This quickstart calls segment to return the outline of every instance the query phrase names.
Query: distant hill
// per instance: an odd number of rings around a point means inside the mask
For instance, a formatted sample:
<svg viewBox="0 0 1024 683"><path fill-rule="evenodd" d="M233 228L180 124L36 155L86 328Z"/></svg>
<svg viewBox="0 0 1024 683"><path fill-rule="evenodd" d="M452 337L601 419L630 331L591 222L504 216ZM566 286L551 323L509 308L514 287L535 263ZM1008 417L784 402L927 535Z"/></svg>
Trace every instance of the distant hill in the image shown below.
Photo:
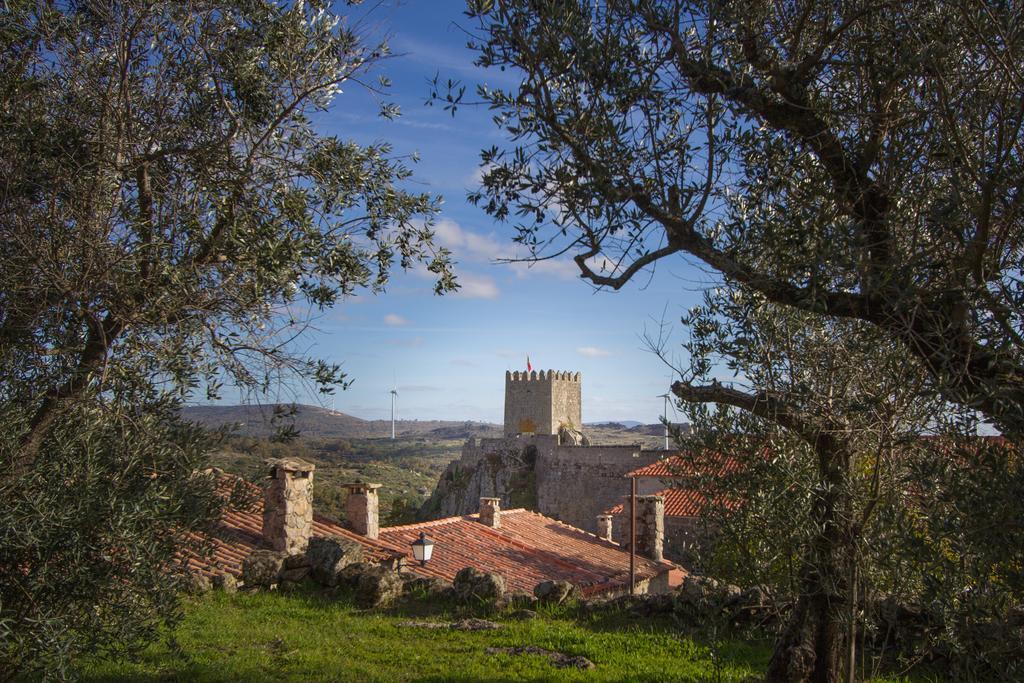
<svg viewBox="0 0 1024 683"><path fill-rule="evenodd" d="M366 420L318 406L298 405L296 414L289 419L303 438L339 439L384 438L391 435L391 420ZM182 411L185 418L210 428L226 426L233 427L238 435L264 437L272 436L276 428L273 419L277 404L268 405L198 406L187 407ZM420 437L446 440L502 436L503 427L497 424L466 421L420 420L398 420L396 424L396 435L403 437ZM585 429L595 443L629 442L640 437L658 437L663 435L664 426L660 423L644 424L637 421L586 423ZM685 434L689 430L689 424L679 425ZM654 447L653 440L647 446Z"/></svg>
<svg viewBox="0 0 1024 683"><path fill-rule="evenodd" d="M662 436L664 433L665 425L661 423L653 424L638 424L629 428L628 431L632 433L653 436ZM690 432L690 425L687 423L681 423L674 426L679 428L684 435Z"/></svg>
<svg viewBox="0 0 1024 683"><path fill-rule="evenodd" d="M365 420L341 412L310 405L297 405L295 415L289 419L301 437L337 439L387 437L391 432L391 420ZM249 405L223 406L193 406L183 409L183 416L189 420L207 427L231 426L235 428L237 434L248 436L264 437L271 436L276 428L273 419L277 405L270 404L261 406ZM451 439L487 436L500 436L501 425L467 421L413 420L397 420L395 433L400 436L430 436L441 439Z"/></svg>

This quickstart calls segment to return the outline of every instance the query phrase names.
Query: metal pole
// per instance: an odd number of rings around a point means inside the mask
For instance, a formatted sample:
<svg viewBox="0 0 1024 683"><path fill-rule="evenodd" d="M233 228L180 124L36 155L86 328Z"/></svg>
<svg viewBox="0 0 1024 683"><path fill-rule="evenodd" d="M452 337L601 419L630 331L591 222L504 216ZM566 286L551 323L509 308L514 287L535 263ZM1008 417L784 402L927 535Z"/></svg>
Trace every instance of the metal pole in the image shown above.
<svg viewBox="0 0 1024 683"><path fill-rule="evenodd" d="M394 390L392 390L391 395L391 423L392 421L391 439L394 440L395 438L395 401L396 395Z"/></svg>
<svg viewBox="0 0 1024 683"><path fill-rule="evenodd" d="M669 450L669 430L667 416L667 406L668 396L667 392L664 396L663 418L665 422L664 436L665 438L665 445L664 447L666 451Z"/></svg>
<svg viewBox="0 0 1024 683"><path fill-rule="evenodd" d="M630 538L630 595L635 595L636 577L635 567L636 549L635 545L636 533L636 477L631 477L630 514L631 525Z"/></svg>

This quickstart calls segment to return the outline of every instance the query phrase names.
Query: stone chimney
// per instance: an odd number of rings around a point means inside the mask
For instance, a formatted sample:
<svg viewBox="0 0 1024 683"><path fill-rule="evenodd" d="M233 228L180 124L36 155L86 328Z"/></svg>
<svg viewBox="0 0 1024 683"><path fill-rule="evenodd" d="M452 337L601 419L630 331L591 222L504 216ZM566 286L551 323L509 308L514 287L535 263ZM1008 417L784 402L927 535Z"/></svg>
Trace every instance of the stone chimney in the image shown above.
<svg viewBox="0 0 1024 683"><path fill-rule="evenodd" d="M358 482L344 485L348 492L346 503L346 518L351 529L357 533L372 539L379 539L379 503L377 491L382 484L362 483Z"/></svg>
<svg viewBox="0 0 1024 683"><path fill-rule="evenodd" d="M270 461L269 485L265 491L262 533L265 545L274 550L283 551L290 555L305 553L312 530L313 513L312 502L312 485L315 466L299 459L286 458Z"/></svg>
<svg viewBox="0 0 1024 683"><path fill-rule="evenodd" d="M646 495L636 497L636 549L637 553L656 561L663 561L664 527L664 497L655 495Z"/></svg>
<svg viewBox="0 0 1024 683"><path fill-rule="evenodd" d="M597 535L602 539L608 541L612 541L613 539L612 525L613 519L612 515L606 514L597 515Z"/></svg>
<svg viewBox="0 0 1024 683"><path fill-rule="evenodd" d="M500 504L500 498L494 498L480 497L479 517L479 521L483 524L491 528L500 528L501 515Z"/></svg>

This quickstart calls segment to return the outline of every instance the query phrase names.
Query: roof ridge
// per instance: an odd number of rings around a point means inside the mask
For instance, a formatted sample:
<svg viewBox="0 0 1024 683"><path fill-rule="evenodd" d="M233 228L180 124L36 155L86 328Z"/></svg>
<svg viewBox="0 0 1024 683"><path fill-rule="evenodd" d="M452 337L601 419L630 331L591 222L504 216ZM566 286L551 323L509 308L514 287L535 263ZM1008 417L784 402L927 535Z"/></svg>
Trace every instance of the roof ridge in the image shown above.
<svg viewBox="0 0 1024 683"><path fill-rule="evenodd" d="M434 520L428 520L409 524L384 527L380 527L380 532L391 531L400 531L421 528L429 528L453 523L463 519L467 516L451 516Z"/></svg>
<svg viewBox="0 0 1024 683"><path fill-rule="evenodd" d="M591 537L615 547L618 548L624 547L623 545L606 539L596 534L559 520L547 516L537 511L523 510L524 512L538 516L551 521L561 526Z"/></svg>
<svg viewBox="0 0 1024 683"><path fill-rule="evenodd" d="M469 520L479 518L479 513L468 513L464 515L455 515L434 520L429 520L402 525L389 526L381 528L381 532L388 531L398 531L409 530L417 528L427 528L441 525L447 523L453 523L460 520ZM521 507L507 510L501 510L502 515L534 512Z"/></svg>

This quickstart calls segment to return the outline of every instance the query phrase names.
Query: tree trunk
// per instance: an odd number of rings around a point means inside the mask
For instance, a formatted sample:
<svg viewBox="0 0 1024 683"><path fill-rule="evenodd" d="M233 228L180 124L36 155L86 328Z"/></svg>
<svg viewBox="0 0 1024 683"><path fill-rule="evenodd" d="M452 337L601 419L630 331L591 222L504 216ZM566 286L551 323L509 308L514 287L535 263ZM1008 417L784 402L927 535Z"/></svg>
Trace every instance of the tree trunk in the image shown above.
<svg viewBox="0 0 1024 683"><path fill-rule="evenodd" d="M817 440L821 489L813 504L812 517L816 533L801 570L800 594L787 623L776 644L766 675L766 681L773 683L839 683L841 670L843 635L843 614L848 589L847 578L842 561L844 544L849 538L847 524L840 519L840 511L846 509L841 504L846 494L846 476L849 460L835 441L830 438Z"/></svg>
<svg viewBox="0 0 1024 683"><path fill-rule="evenodd" d="M769 683L838 683L840 675L842 636L840 613L843 600L836 592L827 588L829 582L835 580L839 576L825 577L813 570L803 582L804 591L799 597L787 624L777 642L768 667L766 679Z"/></svg>
<svg viewBox="0 0 1024 683"><path fill-rule="evenodd" d="M5 472L0 477L0 488L14 482L31 468L49 431L59 417L62 404L66 401L78 398L87 387L92 373L105 362L109 350L114 341L125 329L126 325L112 314L108 314L102 322L92 327L74 370L69 378L63 384L48 391L30 420L27 431L20 436L18 447Z"/></svg>

